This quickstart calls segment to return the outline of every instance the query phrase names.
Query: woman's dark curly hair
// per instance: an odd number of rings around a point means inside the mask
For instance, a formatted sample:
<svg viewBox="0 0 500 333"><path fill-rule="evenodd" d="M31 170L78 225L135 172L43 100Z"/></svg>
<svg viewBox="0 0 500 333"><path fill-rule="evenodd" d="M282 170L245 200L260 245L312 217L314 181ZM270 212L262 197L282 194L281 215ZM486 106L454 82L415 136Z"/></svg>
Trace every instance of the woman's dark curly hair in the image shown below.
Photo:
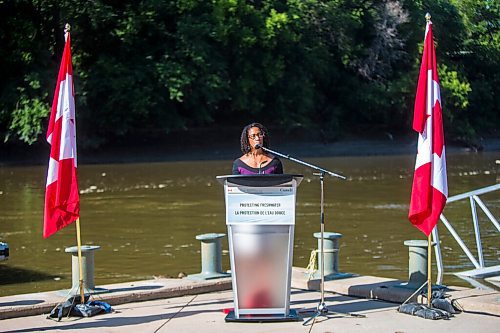
<svg viewBox="0 0 500 333"><path fill-rule="evenodd" d="M262 124L258 123L251 123L243 128L241 135L241 150L243 154L247 154L251 151L251 147L249 142L248 135L249 130L253 127L257 127L264 134L263 141L263 146L267 148L270 148L270 144L269 133L268 131Z"/></svg>

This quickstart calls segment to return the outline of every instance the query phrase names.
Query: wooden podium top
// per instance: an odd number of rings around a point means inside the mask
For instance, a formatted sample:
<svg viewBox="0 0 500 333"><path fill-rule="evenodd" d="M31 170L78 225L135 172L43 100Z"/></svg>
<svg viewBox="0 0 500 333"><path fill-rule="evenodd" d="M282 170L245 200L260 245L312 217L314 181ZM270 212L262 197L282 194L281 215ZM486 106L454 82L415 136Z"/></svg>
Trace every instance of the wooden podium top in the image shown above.
<svg viewBox="0 0 500 333"><path fill-rule="evenodd" d="M280 185L289 182L293 179L295 179L298 187L303 178L303 175L293 174L257 174L253 175L225 175L217 176L216 178L223 186L226 180L232 183L238 185L259 187Z"/></svg>

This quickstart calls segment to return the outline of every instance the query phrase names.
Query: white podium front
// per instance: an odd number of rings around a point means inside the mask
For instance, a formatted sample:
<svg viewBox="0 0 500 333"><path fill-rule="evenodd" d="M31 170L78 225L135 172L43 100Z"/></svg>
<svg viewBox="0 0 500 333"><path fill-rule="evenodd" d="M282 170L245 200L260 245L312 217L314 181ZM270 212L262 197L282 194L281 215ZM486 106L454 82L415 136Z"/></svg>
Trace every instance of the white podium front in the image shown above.
<svg viewBox="0 0 500 333"><path fill-rule="evenodd" d="M234 301L234 310L226 316L226 321L281 321L300 320L296 312L289 307L293 250L295 215L296 189L302 179L300 175L244 175L218 176L217 178L224 186L226 209L226 221L228 232Z"/></svg>

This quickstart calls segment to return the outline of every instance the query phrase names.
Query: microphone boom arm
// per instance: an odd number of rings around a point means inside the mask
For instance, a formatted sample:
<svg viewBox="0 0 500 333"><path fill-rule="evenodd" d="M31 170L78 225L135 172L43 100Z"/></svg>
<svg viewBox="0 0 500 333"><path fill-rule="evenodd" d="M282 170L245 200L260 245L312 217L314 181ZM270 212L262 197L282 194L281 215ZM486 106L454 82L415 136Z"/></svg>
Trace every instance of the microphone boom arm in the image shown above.
<svg viewBox="0 0 500 333"><path fill-rule="evenodd" d="M314 165L295 158L275 151L265 147L261 145L257 145L260 146L255 148L260 148L267 152L274 154L289 160L306 166L316 170L320 172L321 173L325 174L345 180L346 178L345 176L329 171L320 167Z"/></svg>

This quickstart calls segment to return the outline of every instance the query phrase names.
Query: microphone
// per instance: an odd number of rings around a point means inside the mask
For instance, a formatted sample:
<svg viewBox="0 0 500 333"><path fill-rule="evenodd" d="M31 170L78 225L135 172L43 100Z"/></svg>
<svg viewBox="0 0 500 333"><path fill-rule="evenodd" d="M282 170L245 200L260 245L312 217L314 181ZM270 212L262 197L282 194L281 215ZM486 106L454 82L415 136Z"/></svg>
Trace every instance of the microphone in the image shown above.
<svg viewBox="0 0 500 333"><path fill-rule="evenodd" d="M255 147L255 149L261 149L263 146L260 144L256 144Z"/></svg>
<svg viewBox="0 0 500 333"><path fill-rule="evenodd" d="M268 162L270 161L262 161L259 165L258 170L260 171L257 173L261 174L262 165L267 163ZM265 174L265 172L262 172L262 174Z"/></svg>

